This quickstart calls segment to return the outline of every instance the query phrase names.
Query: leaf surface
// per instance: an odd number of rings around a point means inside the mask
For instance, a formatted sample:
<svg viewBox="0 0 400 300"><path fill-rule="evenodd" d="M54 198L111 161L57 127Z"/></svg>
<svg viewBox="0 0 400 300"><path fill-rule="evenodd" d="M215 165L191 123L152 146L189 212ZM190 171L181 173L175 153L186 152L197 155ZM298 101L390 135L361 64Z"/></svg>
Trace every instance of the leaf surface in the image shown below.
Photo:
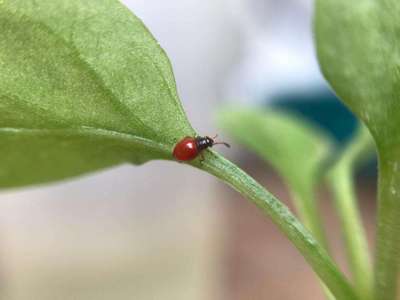
<svg viewBox="0 0 400 300"><path fill-rule="evenodd" d="M164 52L140 20L119 2L111 0L67 1L55 0L5 0L0 3L0 187L7 187L52 181L127 162L138 164L154 159L171 159L172 148L176 141L186 135L195 135L180 104L170 63Z"/></svg>

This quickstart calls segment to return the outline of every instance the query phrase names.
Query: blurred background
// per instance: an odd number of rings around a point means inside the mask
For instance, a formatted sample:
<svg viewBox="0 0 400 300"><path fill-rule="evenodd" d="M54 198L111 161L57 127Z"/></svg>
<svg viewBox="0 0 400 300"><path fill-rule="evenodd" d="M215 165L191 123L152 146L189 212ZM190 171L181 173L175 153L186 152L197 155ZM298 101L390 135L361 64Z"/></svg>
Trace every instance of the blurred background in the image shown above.
<svg viewBox="0 0 400 300"><path fill-rule="evenodd" d="M171 162L155 161L139 167L123 166L65 182L19 190L1 191L0 197L0 265L1 299L14 300L78 300L82 299L193 300L324 299L316 277L295 249L255 207L213 178L195 169ZM217 127L214 121L217 108L226 103L243 103L260 106L279 105L299 112L330 130L339 142L347 140L355 125L354 119L329 90L319 71L313 47L311 26L312 0L124 0L125 4L141 18L168 54L174 68L179 93L188 116L197 132L206 135L220 134L221 138L230 141ZM234 144L232 148L223 152L290 206L288 194L284 184L270 167L240 146ZM338 222L326 191L321 190L322 209L336 258L345 270ZM360 176L363 215L369 236L373 237L375 177Z"/></svg>

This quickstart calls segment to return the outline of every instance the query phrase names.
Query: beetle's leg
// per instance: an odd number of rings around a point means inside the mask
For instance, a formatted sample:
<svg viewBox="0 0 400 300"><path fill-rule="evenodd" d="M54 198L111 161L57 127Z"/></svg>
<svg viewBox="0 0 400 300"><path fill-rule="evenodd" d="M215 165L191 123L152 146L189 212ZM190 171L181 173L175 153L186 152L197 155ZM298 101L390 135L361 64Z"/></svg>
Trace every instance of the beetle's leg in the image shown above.
<svg viewBox="0 0 400 300"><path fill-rule="evenodd" d="M200 152L199 156L200 154L200 163L202 163L205 159L203 152Z"/></svg>

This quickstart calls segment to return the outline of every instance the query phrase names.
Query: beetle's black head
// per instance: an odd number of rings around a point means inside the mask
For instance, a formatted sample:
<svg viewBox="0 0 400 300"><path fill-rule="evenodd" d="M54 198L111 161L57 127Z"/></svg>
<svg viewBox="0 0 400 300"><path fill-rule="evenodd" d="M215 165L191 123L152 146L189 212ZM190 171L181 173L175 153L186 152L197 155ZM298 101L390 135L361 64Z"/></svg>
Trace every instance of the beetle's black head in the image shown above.
<svg viewBox="0 0 400 300"><path fill-rule="evenodd" d="M196 143L197 147L199 150L200 151L213 146L215 145L222 144L229 148L231 146L227 143L223 142L216 142L215 139L217 137L212 138L208 136L203 137L199 136L200 137L196 137Z"/></svg>
<svg viewBox="0 0 400 300"><path fill-rule="evenodd" d="M213 146L215 142L214 139L208 136L206 136L204 137L205 141L205 143L209 146L207 147L211 147Z"/></svg>
<svg viewBox="0 0 400 300"><path fill-rule="evenodd" d="M214 140L211 138L207 136L203 137L199 136L200 137L196 137L196 143L197 147L200 151L205 149L214 145Z"/></svg>

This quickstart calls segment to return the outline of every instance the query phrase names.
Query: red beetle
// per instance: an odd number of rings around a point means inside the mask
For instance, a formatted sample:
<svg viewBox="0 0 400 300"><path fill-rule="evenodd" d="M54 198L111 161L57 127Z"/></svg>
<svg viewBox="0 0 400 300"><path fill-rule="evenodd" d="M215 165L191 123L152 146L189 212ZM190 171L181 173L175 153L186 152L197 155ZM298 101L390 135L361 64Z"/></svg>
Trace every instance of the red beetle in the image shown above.
<svg viewBox="0 0 400 300"><path fill-rule="evenodd" d="M221 142L215 142L215 138L218 136L211 138L207 136L203 137L200 136L196 137L191 137L187 136L180 141L176 144L173 151L173 155L177 161L189 161L195 159L199 154L202 155L201 152L207 148L211 147L217 144L222 144L228 147L230 147L229 143Z"/></svg>

